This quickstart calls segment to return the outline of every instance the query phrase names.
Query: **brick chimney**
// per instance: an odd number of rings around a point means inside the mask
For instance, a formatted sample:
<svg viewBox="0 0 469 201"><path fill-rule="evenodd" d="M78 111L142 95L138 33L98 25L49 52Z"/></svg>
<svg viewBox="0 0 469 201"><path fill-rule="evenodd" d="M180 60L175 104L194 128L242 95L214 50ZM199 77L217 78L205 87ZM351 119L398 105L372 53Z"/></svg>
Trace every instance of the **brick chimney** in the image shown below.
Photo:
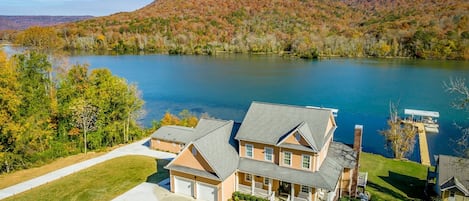
<svg viewBox="0 0 469 201"><path fill-rule="evenodd" d="M354 197L356 197L357 193L358 182L359 164L359 160L361 152L362 146L362 139L363 129L363 125L355 125L354 136L353 150L357 153L356 162L355 168L354 168L352 176L351 196Z"/></svg>

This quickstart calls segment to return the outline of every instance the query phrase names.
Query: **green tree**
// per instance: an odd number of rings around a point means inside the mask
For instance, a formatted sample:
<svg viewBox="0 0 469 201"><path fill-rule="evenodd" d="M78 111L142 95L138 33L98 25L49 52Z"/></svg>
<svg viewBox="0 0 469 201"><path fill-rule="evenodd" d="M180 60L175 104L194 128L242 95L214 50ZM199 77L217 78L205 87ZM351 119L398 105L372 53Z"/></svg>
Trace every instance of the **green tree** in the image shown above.
<svg viewBox="0 0 469 201"><path fill-rule="evenodd" d="M0 122L2 122L0 125L0 172L10 172L17 161L12 161L12 157L16 155L17 145L16 141L20 138L21 127L18 121L18 112L21 101L21 95L17 92L21 89L17 77L17 72L15 67L7 57L7 56L4 52L0 50Z"/></svg>

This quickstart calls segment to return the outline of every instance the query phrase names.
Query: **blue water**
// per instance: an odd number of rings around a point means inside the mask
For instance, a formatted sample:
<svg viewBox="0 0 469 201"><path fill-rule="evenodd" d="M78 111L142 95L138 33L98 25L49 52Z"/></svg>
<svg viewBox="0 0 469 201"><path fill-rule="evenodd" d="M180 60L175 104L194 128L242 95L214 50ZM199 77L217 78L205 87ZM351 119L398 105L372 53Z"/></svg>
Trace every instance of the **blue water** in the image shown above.
<svg viewBox="0 0 469 201"><path fill-rule="evenodd" d="M384 138L377 132L386 128L386 119L388 115L388 106L390 101L398 102L402 113L404 108L440 111L440 133L427 135L431 154L454 154L451 139L457 139L460 133L453 125L454 121L468 126L467 115L450 107L450 103L454 98L444 90L443 83L451 78L465 78L469 81L469 62L453 61L432 61L385 59L337 59L314 61L292 59L273 56L257 56L235 55L208 57L208 56L135 55L123 56L72 56L71 62L89 63L91 68L106 67L116 74L125 78L130 82L137 83L146 103L147 114L143 122L146 126L154 119L160 119L165 111L177 113L183 109L188 109L197 114L205 112L216 118L231 119L241 122L252 100L287 104L321 106L339 109L337 120L338 128L335 135L335 140L347 143L352 143L354 124L364 124L364 150L389 156L389 152L383 148ZM418 149L409 157L414 160L418 160Z"/></svg>

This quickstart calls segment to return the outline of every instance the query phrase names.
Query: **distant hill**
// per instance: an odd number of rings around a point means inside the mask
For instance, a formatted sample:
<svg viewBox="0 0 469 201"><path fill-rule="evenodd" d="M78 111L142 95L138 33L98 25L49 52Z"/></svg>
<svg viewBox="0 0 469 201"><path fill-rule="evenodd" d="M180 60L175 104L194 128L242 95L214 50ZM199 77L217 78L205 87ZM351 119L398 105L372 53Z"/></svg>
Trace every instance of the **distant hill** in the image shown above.
<svg viewBox="0 0 469 201"><path fill-rule="evenodd" d="M55 26L57 33L64 40L63 48L68 49L95 50L113 50L123 52L136 52L142 50L152 52L166 52L174 54L212 54L222 51L239 53L287 53L308 58L320 56L371 57L405 57L451 59L469 59L469 1L464 0L328 0L173 0L157 0L143 8L132 12L128 12Z"/></svg>
<svg viewBox="0 0 469 201"><path fill-rule="evenodd" d="M4 16L0 15L0 30L23 30L29 27L34 26L48 26L55 25L63 23L72 22L88 19L94 16Z"/></svg>

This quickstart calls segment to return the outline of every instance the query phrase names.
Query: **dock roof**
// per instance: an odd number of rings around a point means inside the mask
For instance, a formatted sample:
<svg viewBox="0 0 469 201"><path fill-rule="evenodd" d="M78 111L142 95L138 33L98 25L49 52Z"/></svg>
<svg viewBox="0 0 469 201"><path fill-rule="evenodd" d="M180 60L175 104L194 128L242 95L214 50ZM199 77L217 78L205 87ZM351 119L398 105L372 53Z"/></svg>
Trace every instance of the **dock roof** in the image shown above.
<svg viewBox="0 0 469 201"><path fill-rule="evenodd" d="M418 110L412 109L405 109L404 111L405 115L412 115L417 116L430 117L439 118L439 112L433 111Z"/></svg>

